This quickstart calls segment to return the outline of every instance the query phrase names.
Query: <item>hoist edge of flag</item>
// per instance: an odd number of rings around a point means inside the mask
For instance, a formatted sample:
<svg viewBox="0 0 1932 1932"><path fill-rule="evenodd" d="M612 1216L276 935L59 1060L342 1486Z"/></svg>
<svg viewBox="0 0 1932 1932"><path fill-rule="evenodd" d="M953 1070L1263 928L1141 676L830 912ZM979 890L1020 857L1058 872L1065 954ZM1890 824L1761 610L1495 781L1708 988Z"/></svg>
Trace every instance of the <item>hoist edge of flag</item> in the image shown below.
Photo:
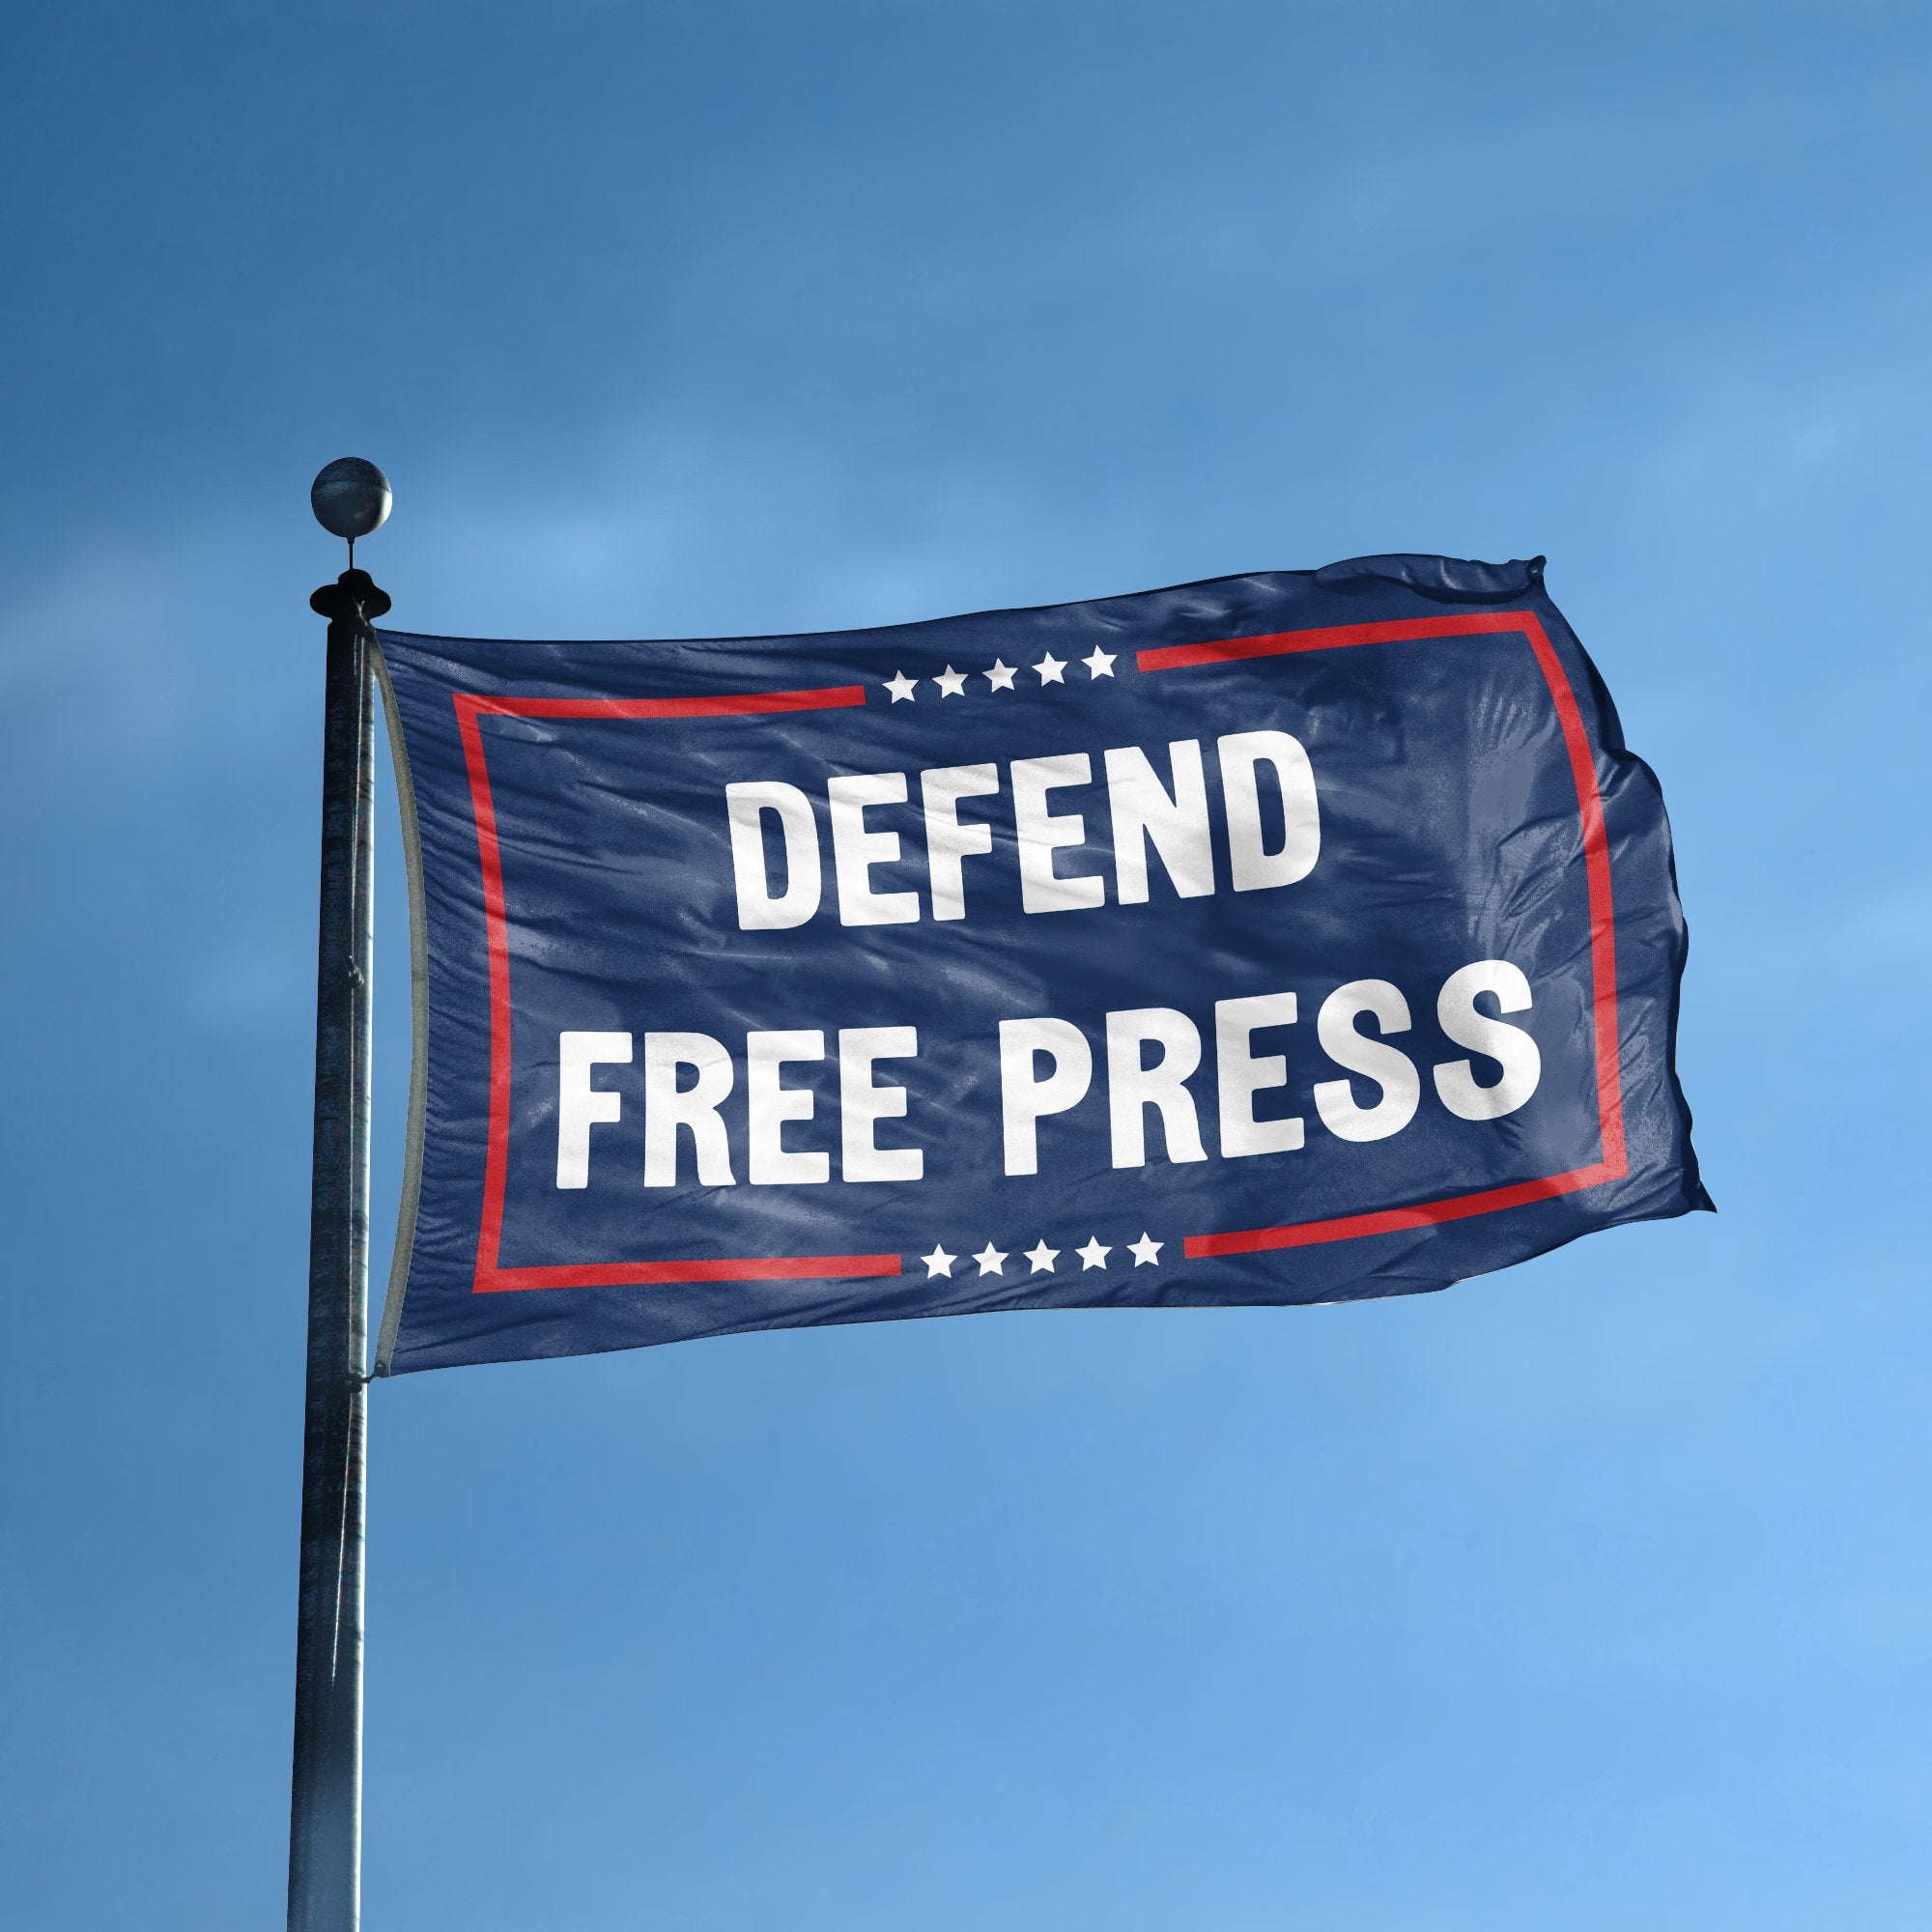
<svg viewBox="0 0 1932 1932"><path fill-rule="evenodd" d="M396 787L406 879L409 926L411 1009L411 1065L404 1142L404 1165L390 1265L372 1369L378 1377L389 1376L401 1321L420 1200L427 1084L429 973L422 853L414 786L412 781L409 755L395 694L378 633L372 660L379 687Z"/></svg>

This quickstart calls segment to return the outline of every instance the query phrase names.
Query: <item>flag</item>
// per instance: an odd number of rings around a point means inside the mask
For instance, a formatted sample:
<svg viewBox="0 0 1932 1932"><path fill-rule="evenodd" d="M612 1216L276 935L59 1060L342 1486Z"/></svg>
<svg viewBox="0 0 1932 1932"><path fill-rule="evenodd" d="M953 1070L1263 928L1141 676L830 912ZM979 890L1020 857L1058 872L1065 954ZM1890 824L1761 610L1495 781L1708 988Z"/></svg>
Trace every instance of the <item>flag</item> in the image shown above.
<svg viewBox="0 0 1932 1932"><path fill-rule="evenodd" d="M1605 688L1529 564L1391 555L1078 603L828 635L647 642L514 642L380 633L412 891L416 1048L405 1204L378 1358L381 1373L602 1350L764 1328L1021 1309L1322 1303L1437 1289L1615 1224L1705 1208L1673 1049L1686 939L1660 786L1625 744Z"/></svg>

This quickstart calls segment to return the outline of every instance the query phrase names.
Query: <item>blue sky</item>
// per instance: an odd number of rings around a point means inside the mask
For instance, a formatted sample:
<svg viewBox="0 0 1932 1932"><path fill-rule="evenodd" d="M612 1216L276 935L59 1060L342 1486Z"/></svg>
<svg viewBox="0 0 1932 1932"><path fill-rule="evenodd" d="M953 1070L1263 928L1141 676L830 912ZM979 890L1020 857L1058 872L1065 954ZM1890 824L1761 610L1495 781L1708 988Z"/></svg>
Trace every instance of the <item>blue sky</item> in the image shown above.
<svg viewBox="0 0 1932 1932"><path fill-rule="evenodd" d="M1496 558L1539 553L1670 802L1692 936L1681 1056L1718 1216L1622 1230L1439 1296L1314 1311L1053 1316L798 1332L406 1379L374 1395L367 1920L507 1932L610 1925L697 1932L1595 1928L1921 1926L1932 1907L1932 1664L1924 1094L1932 898L1922 822L1930 262L1923 240L1932 17L1914 6L872 5L220 6L21 13L10 24L0 677L8 1351L0 1429L0 1621L11 1676L0 1751L0 1858L21 1924L240 1930L281 1911L298 1467L321 639L305 595L341 564L303 500L319 464L354 450L390 470L398 512L363 554L411 629L504 636L685 635L847 627L1410 549ZM379 1217L392 1205L407 1056L400 881L393 837L383 855Z"/></svg>

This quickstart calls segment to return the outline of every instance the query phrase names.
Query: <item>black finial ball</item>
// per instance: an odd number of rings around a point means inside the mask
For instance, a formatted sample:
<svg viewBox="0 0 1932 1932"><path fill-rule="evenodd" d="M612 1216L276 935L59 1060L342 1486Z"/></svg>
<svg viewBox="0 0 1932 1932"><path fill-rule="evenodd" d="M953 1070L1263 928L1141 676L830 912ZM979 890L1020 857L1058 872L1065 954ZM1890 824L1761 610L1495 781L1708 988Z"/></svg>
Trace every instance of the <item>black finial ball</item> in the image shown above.
<svg viewBox="0 0 1932 1932"><path fill-rule="evenodd" d="M311 488L311 503L316 520L331 534L351 541L369 534L386 521L393 500L388 479L377 466L358 457L345 457L329 463L317 474Z"/></svg>

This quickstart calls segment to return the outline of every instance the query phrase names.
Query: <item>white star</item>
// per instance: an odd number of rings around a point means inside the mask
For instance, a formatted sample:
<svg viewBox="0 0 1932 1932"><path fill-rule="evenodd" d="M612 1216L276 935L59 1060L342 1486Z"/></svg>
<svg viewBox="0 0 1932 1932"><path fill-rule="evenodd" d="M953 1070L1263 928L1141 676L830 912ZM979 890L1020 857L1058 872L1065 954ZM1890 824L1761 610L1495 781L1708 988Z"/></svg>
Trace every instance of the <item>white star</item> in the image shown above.
<svg viewBox="0 0 1932 1932"><path fill-rule="evenodd" d="M986 677L993 691L1011 690L1017 668L1006 667L1002 659L996 659L995 665L982 674Z"/></svg>
<svg viewBox="0 0 1932 1932"><path fill-rule="evenodd" d="M892 679L884 681L884 686L892 695L891 702L913 701L915 696L916 681L899 672Z"/></svg>
<svg viewBox="0 0 1932 1932"><path fill-rule="evenodd" d="M931 1254L920 1258L924 1262L928 1271L928 1280L937 1276L951 1277L953 1264L957 1258L944 1250L943 1245L937 1245Z"/></svg>
<svg viewBox="0 0 1932 1932"><path fill-rule="evenodd" d="M1135 1258L1135 1265L1158 1265L1157 1256L1166 1243L1153 1240L1145 1231L1140 1240L1129 1244L1129 1249Z"/></svg>
<svg viewBox="0 0 1932 1932"><path fill-rule="evenodd" d="M1026 1258L1031 1264L1030 1273L1052 1272L1060 1250L1048 1247L1042 1237L1034 1249L1025 1251Z"/></svg>
<svg viewBox="0 0 1932 1932"><path fill-rule="evenodd" d="M1097 1236L1090 1236L1090 1242L1074 1251L1081 1256L1083 1271L1091 1269L1105 1269L1106 1258L1112 1251L1111 1247L1098 1243Z"/></svg>
<svg viewBox="0 0 1932 1932"><path fill-rule="evenodd" d="M1111 677L1117 654L1109 654L1102 651L1097 647L1086 658L1081 661L1089 669L1091 678Z"/></svg>
<svg viewBox="0 0 1932 1932"><path fill-rule="evenodd" d="M943 697L962 695L967 674L958 672L949 664L943 673L931 680L939 686Z"/></svg>
<svg viewBox="0 0 1932 1932"><path fill-rule="evenodd" d="M1004 1263L1008 1258L1006 1253L995 1249L989 1239L983 1250L971 1258L978 1263L981 1276L989 1274L1000 1275L1003 1271Z"/></svg>
<svg viewBox="0 0 1932 1932"><path fill-rule="evenodd" d="M1064 683L1063 673L1065 667L1065 661L1055 659L1049 651L1038 663L1033 666L1042 685L1050 683Z"/></svg>

